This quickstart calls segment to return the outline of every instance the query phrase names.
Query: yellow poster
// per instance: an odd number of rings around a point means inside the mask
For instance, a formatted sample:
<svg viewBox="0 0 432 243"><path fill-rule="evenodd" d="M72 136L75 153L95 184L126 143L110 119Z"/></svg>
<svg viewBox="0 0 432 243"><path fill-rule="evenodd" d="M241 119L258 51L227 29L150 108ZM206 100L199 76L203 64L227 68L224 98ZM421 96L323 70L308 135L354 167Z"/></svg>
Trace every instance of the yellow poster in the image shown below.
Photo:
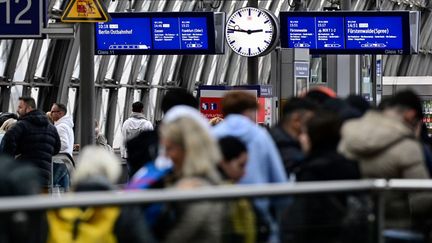
<svg viewBox="0 0 432 243"><path fill-rule="evenodd" d="M99 0L70 0L68 5L61 18L61 22L106 22L110 20L109 14L107 12L104 6L100 4Z"/></svg>

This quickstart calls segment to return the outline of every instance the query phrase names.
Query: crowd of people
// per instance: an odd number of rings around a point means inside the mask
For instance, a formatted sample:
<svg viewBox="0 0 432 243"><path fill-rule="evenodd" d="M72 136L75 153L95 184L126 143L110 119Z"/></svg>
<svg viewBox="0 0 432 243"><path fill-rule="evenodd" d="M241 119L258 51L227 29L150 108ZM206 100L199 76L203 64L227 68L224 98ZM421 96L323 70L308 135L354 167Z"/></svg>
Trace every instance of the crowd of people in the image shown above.
<svg viewBox="0 0 432 243"><path fill-rule="evenodd" d="M122 126L121 158L127 162L130 179L124 190L143 190L167 188L182 190L237 184L289 183L295 181L321 181L372 178L396 178L429 179L432 174L432 159L431 142L422 122L423 116L421 102L418 96L410 90L401 91L383 101L379 107L370 107L368 102L359 96L351 96L345 99L339 99L331 89L321 87L309 91L300 97L291 98L282 109L280 121L271 128L256 125L256 113L259 107L255 96L243 91L231 91L224 96L221 104L223 116L209 121L198 110L198 103L193 95L182 89L169 90L164 96L161 107L164 114L161 124L155 126L145 117L142 102L133 102L131 115ZM54 210L39 215L41 227L36 241L33 237L31 242L68 242L71 238L83 242L248 242L366 242L361 233L365 225L352 226L346 217L353 197L339 194L285 198L238 199L229 201L204 201L189 203L154 204L136 207L73 208ZM75 166L71 155L74 145L73 123L64 104L54 103L48 115L38 110L32 98L23 97L19 99L18 117L10 113L1 120L0 135L0 153L6 155L2 160L28 167L27 173L33 173L40 186L40 191L47 191L57 183L67 190L79 191L113 190L120 175L120 159L104 146L90 146L83 149ZM413 227L427 236L429 232L429 221L432 210L432 196L427 193L391 195L386 202L389 214L385 227L394 228ZM367 208L368 201L360 197L355 200ZM36 193L33 185L20 194ZM21 239L23 235L11 233L11 239ZM0 224L6 224L10 221L0 220Z"/></svg>

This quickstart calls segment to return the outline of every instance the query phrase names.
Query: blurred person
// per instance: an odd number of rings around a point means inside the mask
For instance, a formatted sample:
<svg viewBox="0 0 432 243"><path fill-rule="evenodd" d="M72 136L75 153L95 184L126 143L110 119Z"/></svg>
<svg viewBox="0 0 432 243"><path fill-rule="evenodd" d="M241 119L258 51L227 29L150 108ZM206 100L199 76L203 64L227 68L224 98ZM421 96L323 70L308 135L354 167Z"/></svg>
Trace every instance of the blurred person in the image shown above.
<svg viewBox="0 0 432 243"><path fill-rule="evenodd" d="M302 132L302 128L313 115L316 109L316 105L312 102L303 98L291 98L283 108L283 114L280 122L270 130L270 133L277 146L283 161L287 173L291 173L292 169L304 160L305 156L301 148L299 137Z"/></svg>
<svg viewBox="0 0 432 243"><path fill-rule="evenodd" d="M224 121L215 126L213 130L214 134L218 138L229 135L237 137L247 145L249 155L245 174L239 183L248 184L282 183L287 182L287 178L283 163L276 146L266 129L259 126L254 122L258 106L257 100L255 96L249 93L242 91L231 91L226 94L221 102ZM265 199L256 199L254 202L259 212L270 228L270 242L278 242L278 227L275 220L270 211L273 206L271 200Z"/></svg>
<svg viewBox="0 0 432 243"><path fill-rule="evenodd" d="M74 207L51 210L47 212L48 225L47 242L57 243L70 242L84 242L88 243L107 242L116 242L123 243L135 242L139 243L143 242L155 242L152 236L149 232L138 208L134 206L107 206L105 207ZM115 185L118 181L121 174L120 162L117 157L103 148L92 145L84 148L81 153L78 159L78 165L76 171L73 175L73 182L72 187L74 192L95 191L106 191L115 189Z"/></svg>
<svg viewBox="0 0 432 243"><path fill-rule="evenodd" d="M159 183L172 166L165 163L158 163L164 159L157 159L159 152L159 137L158 130L160 121L155 124L155 130L150 131L150 130L142 132L125 144L128 152L128 156L127 160L129 167L129 177L131 178L142 168L143 172L147 170L146 165L150 166L150 170L155 172L157 176L147 181L148 174L142 172L134 178L130 184L132 188L144 188L151 187L154 185L158 187L164 183ZM161 109L164 114L164 121L169 120L170 115L166 117L168 112L173 108L180 106L184 108L179 108L180 112L175 111L170 113L175 115L173 117L177 118L177 114L192 114L192 116L196 115L198 106L198 102L192 94L185 89L173 89L166 92L163 97L161 103Z"/></svg>
<svg viewBox="0 0 432 243"><path fill-rule="evenodd" d="M341 118L342 122L345 122L350 119L357 118L361 117L362 115L360 111L352 107L345 100L338 98L333 98L331 99L327 99L322 105L322 109L326 110L330 112L336 112L339 117Z"/></svg>
<svg viewBox="0 0 432 243"><path fill-rule="evenodd" d="M123 141L121 147L121 157L127 160L128 156L126 145L127 141L128 141L135 137L143 131L153 130L153 126L151 122L146 119L144 115L144 106L142 102L138 101L132 104L132 112L129 118L123 123L122 128L122 135Z"/></svg>
<svg viewBox="0 0 432 243"><path fill-rule="evenodd" d="M179 89L173 89L166 92L162 100L161 105L161 109L164 114L166 114L169 110L175 106L181 105L185 105L193 108L198 109L198 100L188 91L185 89L181 88Z"/></svg>
<svg viewBox="0 0 432 243"><path fill-rule="evenodd" d="M197 122L193 119L186 117L182 117L175 120L163 123L160 130L162 150L167 157L172 160L173 166L173 172L171 181L167 181L167 186L174 188L186 190L191 190L202 187L209 187L221 184L222 180L216 168L217 163L221 160L220 152L216 142L204 128ZM213 201L203 201L191 203L175 203L167 205L166 213L162 213L159 225L154 228L160 232L157 235L161 238L161 242L174 242L179 243L186 242L190 243L197 242L221 242L222 223L224 208L222 202Z"/></svg>
<svg viewBox="0 0 432 243"><path fill-rule="evenodd" d="M209 120L209 124L212 126L216 126L218 124L223 121L223 118L219 117L215 117Z"/></svg>
<svg viewBox="0 0 432 243"><path fill-rule="evenodd" d="M228 201L226 229L224 231L224 237L223 242L230 243L228 242L242 243L240 242L249 243L255 243L257 240L257 229L260 229L260 225L257 221L254 209L248 199L241 198L241 199L232 200ZM248 155L246 145L237 138L232 136L227 136L222 138L218 141L222 154L223 159L221 161L217 166L224 181L229 184L238 182L244 176Z"/></svg>
<svg viewBox="0 0 432 243"><path fill-rule="evenodd" d="M8 156L0 156L0 198L5 197L28 196L37 194L41 192L41 187L39 178L38 169L27 163L18 163ZM11 211L9 212L2 212L0 215L0 242L5 243L13 242L14 243L26 243L30 242L35 243L42 243L40 240L40 235L44 228L44 221L43 212L39 211Z"/></svg>
<svg viewBox="0 0 432 243"><path fill-rule="evenodd" d="M422 146L416 137L415 132L419 127L423 118L421 102L419 98L413 91L405 90L397 93L387 101L381 112L372 110L366 113L362 118L353 120L345 123L342 129L342 137L339 147L339 151L348 158L359 161L360 165L361 173L364 178L379 178L392 179L396 178L411 179L429 179L425 163ZM388 211L386 210L390 219L386 221L390 226L397 227L401 227L408 222L397 222L402 216L409 217L408 213L410 208L413 219L420 217L428 217L432 211L432 201L428 195L419 193L409 195L410 203L409 208L403 195L391 194L396 198L386 199Z"/></svg>
<svg viewBox="0 0 432 243"><path fill-rule="evenodd" d="M12 156L15 156L18 161L23 161L28 162L39 168L39 172L41 181L41 185L48 189L51 184L50 180L51 176L51 166L52 156L56 154L60 151L61 142L56 128L48 121L48 119L44 113L36 109L36 105L34 99L30 97L20 97L19 100L17 112L19 116L18 121L4 136L0 146L3 148L3 152Z"/></svg>
<svg viewBox="0 0 432 243"><path fill-rule="evenodd" d="M296 181L319 181L360 179L360 173L357 161L348 160L337 152L337 148L340 138L340 129L343 122L335 112L319 111L303 126L303 132L300 136L302 147L307 155L305 160L301 163L293 170L296 177ZM323 195L297 196L284 214L281 225L284 242L308 243L311 242L334 243L341 242L360 242L353 238L349 239L343 237L348 229L352 230L353 225L346 225L349 223L344 219L347 212L347 197L343 194L336 195L332 194Z"/></svg>
<svg viewBox="0 0 432 243"><path fill-rule="evenodd" d="M54 124L54 121L52 117L51 111L47 111L49 112L46 112L46 115L51 124Z"/></svg>
<svg viewBox="0 0 432 243"><path fill-rule="evenodd" d="M350 106L356 109L360 112L361 116L365 114L371 107L369 103L364 97L360 95L350 94L345 100Z"/></svg>
<svg viewBox="0 0 432 243"><path fill-rule="evenodd" d="M8 112L0 112L0 126L2 126L4 122L10 118L18 119L18 118L17 114Z"/></svg>
<svg viewBox="0 0 432 243"><path fill-rule="evenodd" d="M67 153L72 157L73 148L74 142L74 133L73 129L74 125L72 117L69 115L67 115L67 108L64 104L58 103L54 103L51 108L51 116L60 138L61 142L61 146L60 153Z"/></svg>
<svg viewBox="0 0 432 243"><path fill-rule="evenodd" d="M310 89L305 93L301 95L301 97L306 98L313 101L314 102L318 105L320 105L327 101L327 100L337 98L337 95L335 91L330 88L323 86L317 86Z"/></svg>
<svg viewBox="0 0 432 243"><path fill-rule="evenodd" d="M14 126L17 121L17 120L13 118L9 118L4 122L3 123L0 127L0 144L1 145L1 142L5 134L8 130ZM0 146L0 153L3 150L1 146Z"/></svg>
<svg viewBox="0 0 432 243"><path fill-rule="evenodd" d="M114 153L114 152L113 148L109 145L107 140L103 133L100 132L99 122L96 119L95 122L95 143L96 145L101 147L105 149L110 152Z"/></svg>

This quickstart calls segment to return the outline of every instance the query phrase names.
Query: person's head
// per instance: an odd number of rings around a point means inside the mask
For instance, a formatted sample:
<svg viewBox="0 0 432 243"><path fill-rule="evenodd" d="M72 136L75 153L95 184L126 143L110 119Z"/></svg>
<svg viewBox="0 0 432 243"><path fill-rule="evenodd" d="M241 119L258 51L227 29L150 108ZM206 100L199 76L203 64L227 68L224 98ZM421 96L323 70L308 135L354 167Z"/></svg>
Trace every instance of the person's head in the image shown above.
<svg viewBox="0 0 432 243"><path fill-rule="evenodd" d="M50 111L51 113L52 120L55 122L59 120L61 118L67 114L67 108L64 104L58 103L54 103L52 106Z"/></svg>
<svg viewBox="0 0 432 243"><path fill-rule="evenodd" d="M22 117L28 113L36 109L36 104L35 100L31 97L20 97L19 100L17 111L19 117Z"/></svg>
<svg viewBox="0 0 432 243"><path fill-rule="evenodd" d="M303 96L317 103L317 104L321 104L325 102L325 101L329 99L336 98L337 96L337 94L331 89L327 87L323 86L317 86L312 88L308 91Z"/></svg>
<svg viewBox="0 0 432 243"><path fill-rule="evenodd" d="M317 109L315 104L309 100L304 98L298 98L294 97L289 100L286 104L283 109L283 116L281 122L282 128L288 133L296 139L301 134L302 128L306 123L313 115L316 109Z"/></svg>
<svg viewBox="0 0 432 243"><path fill-rule="evenodd" d="M304 128L304 133L300 137L300 141L303 149L306 153L310 153L314 151L321 150L336 150L338 144L340 139L340 131L342 123L341 119L336 113L328 111L318 111L312 119L309 120Z"/></svg>
<svg viewBox="0 0 432 243"><path fill-rule="evenodd" d="M209 120L210 127L211 126L215 126L224 120L222 119L224 118L219 117L215 117Z"/></svg>
<svg viewBox="0 0 432 243"><path fill-rule="evenodd" d="M186 117L182 117L162 124L160 130L161 146L161 152L165 152L165 156L171 159L174 165L174 170L177 176L182 177L207 176L210 177L214 176L216 164L220 161L221 157L219 149L215 140L210 135L203 126L193 119Z"/></svg>
<svg viewBox="0 0 432 243"><path fill-rule="evenodd" d="M247 148L245 144L237 138L232 136L227 136L219 139L219 146L222 153L223 158L220 164L219 163L220 167L229 178L230 179L235 182L239 181L245 173L245 169L248 158Z"/></svg>
<svg viewBox="0 0 432 243"><path fill-rule="evenodd" d="M419 125L423 118L423 111L421 101L419 97L411 90L405 90L397 93L390 99L386 109L384 109L385 112L389 112L397 115L402 118L402 120L412 128L414 129Z"/></svg>
<svg viewBox="0 0 432 243"><path fill-rule="evenodd" d="M7 120L1 125L0 130L1 131L5 131L5 132L7 131L14 126L17 121L17 120L13 118L10 118Z"/></svg>
<svg viewBox="0 0 432 243"><path fill-rule="evenodd" d="M358 110L361 114L362 115L367 112L370 108L370 104L369 103L365 98L360 95L356 95L352 94L346 98L346 102L352 107Z"/></svg>
<svg viewBox="0 0 432 243"><path fill-rule="evenodd" d="M198 103L197 99L193 96L193 94L189 92L185 89L173 89L166 92L166 93L162 99L161 105L161 109L165 115L172 107L179 105L184 105L192 107L196 109L198 109Z"/></svg>
<svg viewBox="0 0 432 243"><path fill-rule="evenodd" d="M221 103L223 116L225 117L232 114L238 114L243 115L249 118L254 122L256 118L256 112L258 109L258 104L256 96L255 96L248 92L244 91L230 91L224 96Z"/></svg>
<svg viewBox="0 0 432 243"><path fill-rule="evenodd" d="M92 178L105 178L105 180L112 184L116 184L120 177L121 173L121 169L120 162L116 156L105 149L94 145L86 146L80 153L77 163L77 167L73 175L72 181L74 189L78 184L84 183L88 180Z"/></svg>
<svg viewBox="0 0 432 243"><path fill-rule="evenodd" d="M135 101L132 105L132 112L141 113L145 112L144 111L144 106L142 102L138 101L136 103Z"/></svg>

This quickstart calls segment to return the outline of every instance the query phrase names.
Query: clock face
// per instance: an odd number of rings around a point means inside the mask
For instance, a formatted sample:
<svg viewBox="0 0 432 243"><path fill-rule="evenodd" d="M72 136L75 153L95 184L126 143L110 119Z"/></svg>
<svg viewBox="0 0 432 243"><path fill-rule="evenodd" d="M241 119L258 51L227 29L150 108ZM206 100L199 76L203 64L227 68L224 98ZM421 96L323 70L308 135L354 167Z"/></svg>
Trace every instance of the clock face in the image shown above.
<svg viewBox="0 0 432 243"><path fill-rule="evenodd" d="M226 39L228 44L234 52L240 55L248 57L258 56L264 53L274 46L276 40L277 30L276 22L273 16L272 16L266 11L261 9L250 7L245 7L234 12L229 18L226 25Z"/></svg>

